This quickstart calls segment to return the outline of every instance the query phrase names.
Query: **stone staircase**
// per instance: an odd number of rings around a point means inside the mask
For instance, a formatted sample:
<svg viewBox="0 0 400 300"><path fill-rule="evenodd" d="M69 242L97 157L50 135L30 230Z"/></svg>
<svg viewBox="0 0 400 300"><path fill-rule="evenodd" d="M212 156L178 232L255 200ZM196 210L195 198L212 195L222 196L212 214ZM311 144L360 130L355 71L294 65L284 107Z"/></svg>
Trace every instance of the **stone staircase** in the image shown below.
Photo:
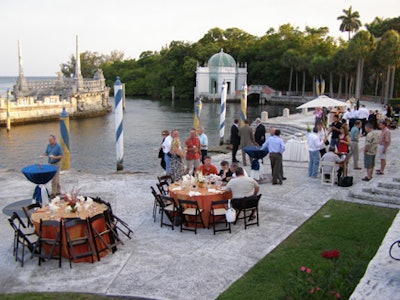
<svg viewBox="0 0 400 300"><path fill-rule="evenodd" d="M400 208L400 178L393 178L392 182L389 181L385 182L379 182L373 187L363 188L359 191L350 191L349 194L350 197L355 199L362 200L366 202L370 202L375 203L378 205L388 205L392 207Z"/></svg>
<svg viewBox="0 0 400 300"><path fill-rule="evenodd" d="M263 123L266 129L267 134L266 134L268 137L269 133L268 134L270 126L271 127L275 127L275 128L280 130L281 132L281 138L286 141L287 140L293 137L294 134L299 132L305 134L307 129L301 126L292 124L274 123L270 123L266 122L268 123ZM255 123L254 122L251 126L254 130L255 128Z"/></svg>

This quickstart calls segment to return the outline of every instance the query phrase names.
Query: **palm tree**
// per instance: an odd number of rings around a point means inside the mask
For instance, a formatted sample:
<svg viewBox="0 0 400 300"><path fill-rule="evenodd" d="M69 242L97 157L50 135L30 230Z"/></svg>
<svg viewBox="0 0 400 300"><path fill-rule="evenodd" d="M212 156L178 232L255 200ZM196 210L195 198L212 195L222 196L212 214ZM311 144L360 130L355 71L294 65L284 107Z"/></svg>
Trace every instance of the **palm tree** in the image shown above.
<svg viewBox="0 0 400 300"><path fill-rule="evenodd" d="M354 31L354 32L358 31L358 30L362 25L361 21L359 20L360 16L358 11L353 12L352 10L352 6L350 6L348 10L344 9L343 10L344 15L337 17L337 20L341 20L342 22L339 29L342 32L348 31L348 38L350 41L350 33Z"/></svg>

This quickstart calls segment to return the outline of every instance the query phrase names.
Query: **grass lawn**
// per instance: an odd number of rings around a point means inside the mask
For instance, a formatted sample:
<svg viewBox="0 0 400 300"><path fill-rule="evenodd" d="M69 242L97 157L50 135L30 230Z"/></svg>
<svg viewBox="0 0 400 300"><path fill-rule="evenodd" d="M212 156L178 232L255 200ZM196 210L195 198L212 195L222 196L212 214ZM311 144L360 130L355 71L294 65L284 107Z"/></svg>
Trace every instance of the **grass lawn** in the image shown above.
<svg viewBox="0 0 400 300"><path fill-rule="evenodd" d="M374 256L394 218L398 211L397 210L331 200L290 236L220 295L217 299L300 299L309 298L326 299L327 293L330 299L337 297L329 292L335 290L341 298L347 299L352 293L365 271L369 262ZM329 259L321 257L322 251L336 249L340 251L340 257L336 259ZM309 292L314 287L321 287L319 294ZM310 274L299 270L303 266L310 269Z"/></svg>

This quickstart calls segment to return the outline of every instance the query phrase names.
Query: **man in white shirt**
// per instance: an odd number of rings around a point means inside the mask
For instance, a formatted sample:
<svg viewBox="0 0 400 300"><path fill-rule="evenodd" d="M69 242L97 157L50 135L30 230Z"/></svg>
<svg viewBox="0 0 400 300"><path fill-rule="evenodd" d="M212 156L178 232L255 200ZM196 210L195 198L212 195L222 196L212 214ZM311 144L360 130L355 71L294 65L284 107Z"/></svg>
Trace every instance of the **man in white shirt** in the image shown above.
<svg viewBox="0 0 400 300"><path fill-rule="evenodd" d="M206 134L204 133L204 129L203 127L199 127L197 130L198 134L198 137L200 141L201 151L201 161L204 165L204 159L208 154L208 138Z"/></svg>
<svg viewBox="0 0 400 300"><path fill-rule="evenodd" d="M359 108L358 113L358 120L359 118L362 122L362 134L365 135L366 135L365 126L367 123L369 115L369 111L366 109L365 105L363 105Z"/></svg>
<svg viewBox="0 0 400 300"><path fill-rule="evenodd" d="M169 174L170 168L170 148L172 141L174 137L177 133L177 131L175 128L164 140L162 147L164 155L164 158L166 166L166 174Z"/></svg>

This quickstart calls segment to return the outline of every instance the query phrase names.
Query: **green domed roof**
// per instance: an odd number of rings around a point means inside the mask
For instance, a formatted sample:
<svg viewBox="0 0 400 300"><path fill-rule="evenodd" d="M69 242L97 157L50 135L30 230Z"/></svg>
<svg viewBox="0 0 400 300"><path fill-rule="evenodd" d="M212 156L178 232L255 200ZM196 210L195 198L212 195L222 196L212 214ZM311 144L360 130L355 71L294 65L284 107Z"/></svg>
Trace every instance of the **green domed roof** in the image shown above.
<svg viewBox="0 0 400 300"><path fill-rule="evenodd" d="M209 67L235 67L236 65L236 63L232 56L228 54L223 52L223 49L221 49L221 50L219 53L215 54L209 59L208 64Z"/></svg>

